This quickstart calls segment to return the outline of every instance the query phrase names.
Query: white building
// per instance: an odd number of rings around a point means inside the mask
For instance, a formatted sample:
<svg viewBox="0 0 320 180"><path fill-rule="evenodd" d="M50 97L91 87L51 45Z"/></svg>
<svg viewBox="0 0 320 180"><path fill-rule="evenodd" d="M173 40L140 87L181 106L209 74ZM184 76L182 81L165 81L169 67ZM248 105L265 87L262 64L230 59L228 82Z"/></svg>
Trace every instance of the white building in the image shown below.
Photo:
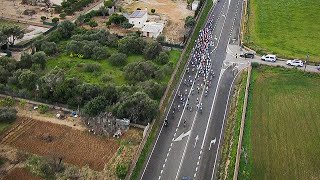
<svg viewBox="0 0 320 180"><path fill-rule="evenodd" d="M200 1L193 1L191 8L191 10L196 11L199 5Z"/></svg>
<svg viewBox="0 0 320 180"><path fill-rule="evenodd" d="M148 10L138 10L134 11L131 15L129 15L128 21L129 19L129 23L135 25L132 27L137 28L142 28L144 24L144 22L145 24L148 18L147 11Z"/></svg>
<svg viewBox="0 0 320 180"><path fill-rule="evenodd" d="M143 36L148 37L156 38L162 33L164 26L164 24L163 23L151 22L147 22L143 24L142 30Z"/></svg>

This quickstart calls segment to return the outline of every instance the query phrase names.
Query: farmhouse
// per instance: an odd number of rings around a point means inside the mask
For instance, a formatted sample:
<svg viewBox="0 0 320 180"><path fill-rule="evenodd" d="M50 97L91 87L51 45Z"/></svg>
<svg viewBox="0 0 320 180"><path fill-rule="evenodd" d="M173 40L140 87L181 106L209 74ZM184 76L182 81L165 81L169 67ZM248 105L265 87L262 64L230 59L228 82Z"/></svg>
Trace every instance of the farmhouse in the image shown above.
<svg viewBox="0 0 320 180"><path fill-rule="evenodd" d="M133 27L136 28L142 28L144 24L144 22L145 24L148 18L147 11L148 10L138 10L134 11L131 15L130 14L128 20L130 21L128 22L134 25Z"/></svg>
<svg viewBox="0 0 320 180"><path fill-rule="evenodd" d="M143 36L148 37L156 38L162 33L164 26L164 24L163 23L151 22L147 22L143 24L142 30Z"/></svg>
<svg viewBox="0 0 320 180"><path fill-rule="evenodd" d="M193 1L192 5L191 10L196 11L199 5L200 1Z"/></svg>

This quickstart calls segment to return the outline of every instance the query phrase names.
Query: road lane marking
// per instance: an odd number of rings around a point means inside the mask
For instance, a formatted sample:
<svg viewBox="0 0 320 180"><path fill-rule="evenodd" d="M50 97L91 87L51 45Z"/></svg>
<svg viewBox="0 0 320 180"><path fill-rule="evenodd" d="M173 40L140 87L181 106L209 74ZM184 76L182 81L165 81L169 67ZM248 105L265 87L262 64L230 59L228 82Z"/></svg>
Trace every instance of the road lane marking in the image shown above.
<svg viewBox="0 0 320 180"><path fill-rule="evenodd" d="M227 101L225 108L224 116L223 121L221 128L220 133L218 144L215 158L213 170L211 180L213 179L215 171L216 161L217 163L217 158L220 146L221 138L224 127L224 125L226 117L228 107L229 103L230 96L232 88L236 78L240 73L241 71L237 73L232 82L230 87Z"/></svg>
<svg viewBox="0 0 320 180"><path fill-rule="evenodd" d="M160 136L162 132L163 126L164 128L164 124L163 122L161 128L154 145L153 147L150 155L147 162L142 174L140 180L144 177L145 172L149 164L151 158ZM182 78L181 78L177 89L176 90L175 94L171 102L169 109L167 111L166 117L167 119L170 112L170 108L171 109L174 102L181 86L182 82L184 78ZM188 66L191 58L193 57L191 56L189 56L189 58L186 64L185 64L183 76L181 77L184 77L186 75L186 71L185 70ZM213 14L214 9L216 4L211 8L210 12L211 10L210 14ZM221 11L220 10L219 15L221 15L221 14L224 9L225 4L224 4ZM216 27L218 23L218 20L215 24L213 31ZM194 81L193 84L190 89L190 91L193 86L194 84ZM178 124L179 125L181 120L181 118ZM169 154L170 153L167 153L167 158ZM218 18L219 20L221 16L219 16ZM183 111L181 116L182 118L183 113ZM161 177L162 176L159 176L159 180ZM178 129L177 127L176 132ZM198 73L198 71L195 72ZM220 35L221 37L221 32ZM208 21L208 18L207 19ZM220 38L219 39L220 41ZM219 44L219 41L218 42ZM189 94L190 96L190 93Z"/></svg>
<svg viewBox="0 0 320 180"><path fill-rule="evenodd" d="M185 137L189 136L191 131L191 130L187 131L186 133L182 132L174 141L175 142L180 141Z"/></svg>
<svg viewBox="0 0 320 180"><path fill-rule="evenodd" d="M195 148L196 148L197 141L199 140L199 136L197 135L195 139L194 149Z"/></svg>
<svg viewBox="0 0 320 180"><path fill-rule="evenodd" d="M207 123L207 124L204 136L201 147L201 149L203 149L205 140L206 140L206 137L210 122L211 122L212 113L214 108L213 108L215 104L216 99L218 90L219 88L220 81L222 76L225 71L225 69L222 69L220 73L219 78L218 80L216 89L212 105L210 110L209 119ZM227 68L229 67L228 65Z"/></svg>
<svg viewBox="0 0 320 180"><path fill-rule="evenodd" d="M210 141L209 151L210 150L213 143L213 146L216 142L216 138L214 138L214 139Z"/></svg>

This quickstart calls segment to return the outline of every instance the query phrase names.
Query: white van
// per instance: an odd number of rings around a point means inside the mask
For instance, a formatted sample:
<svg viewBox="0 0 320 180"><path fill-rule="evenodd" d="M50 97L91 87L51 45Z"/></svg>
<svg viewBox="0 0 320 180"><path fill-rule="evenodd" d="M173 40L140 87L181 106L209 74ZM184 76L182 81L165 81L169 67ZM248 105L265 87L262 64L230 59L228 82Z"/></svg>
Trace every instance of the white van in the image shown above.
<svg viewBox="0 0 320 180"><path fill-rule="evenodd" d="M266 61L272 62L276 62L276 58L277 60L276 55L268 54L267 55L263 55L261 58L261 60Z"/></svg>

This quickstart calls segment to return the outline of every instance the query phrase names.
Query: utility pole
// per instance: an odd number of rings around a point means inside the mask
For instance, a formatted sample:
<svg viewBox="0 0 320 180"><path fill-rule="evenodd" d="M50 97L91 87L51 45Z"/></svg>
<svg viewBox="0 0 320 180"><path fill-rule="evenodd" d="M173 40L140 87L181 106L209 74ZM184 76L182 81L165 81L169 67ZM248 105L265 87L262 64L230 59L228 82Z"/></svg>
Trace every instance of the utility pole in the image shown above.
<svg viewBox="0 0 320 180"><path fill-rule="evenodd" d="M309 57L309 53L307 53L306 58L305 64L304 73L306 70L306 68Z"/></svg>

